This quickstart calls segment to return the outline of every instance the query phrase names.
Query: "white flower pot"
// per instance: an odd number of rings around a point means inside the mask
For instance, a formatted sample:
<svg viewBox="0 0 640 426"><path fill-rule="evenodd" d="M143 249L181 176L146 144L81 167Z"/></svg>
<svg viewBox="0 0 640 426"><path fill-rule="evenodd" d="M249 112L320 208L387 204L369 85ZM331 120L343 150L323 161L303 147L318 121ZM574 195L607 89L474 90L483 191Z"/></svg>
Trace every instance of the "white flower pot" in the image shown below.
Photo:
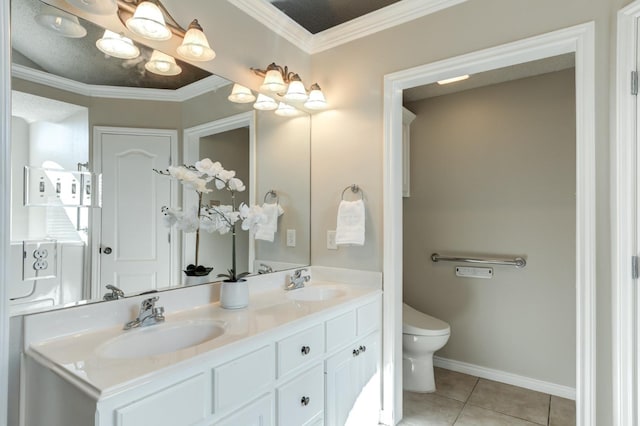
<svg viewBox="0 0 640 426"><path fill-rule="evenodd" d="M227 309L239 309L247 307L249 302L249 293L248 284L246 280L243 279L236 282L223 281L220 290L220 307Z"/></svg>
<svg viewBox="0 0 640 426"><path fill-rule="evenodd" d="M213 281L209 274L201 276L191 276L185 275L184 278L184 286L198 285L212 282Z"/></svg>

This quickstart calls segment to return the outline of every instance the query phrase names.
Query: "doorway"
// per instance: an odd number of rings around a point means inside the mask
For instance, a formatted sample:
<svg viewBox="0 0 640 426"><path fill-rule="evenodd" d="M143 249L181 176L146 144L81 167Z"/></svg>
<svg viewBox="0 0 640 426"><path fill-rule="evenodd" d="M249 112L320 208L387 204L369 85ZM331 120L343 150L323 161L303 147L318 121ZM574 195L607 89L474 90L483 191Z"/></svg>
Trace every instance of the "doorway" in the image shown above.
<svg viewBox="0 0 640 426"><path fill-rule="evenodd" d="M576 424L589 426L595 424L595 205L594 68L594 23L589 23L528 39L395 73L385 76L384 129L385 162L384 167L384 335L383 369L384 373L383 404L383 423L395 425L402 417L402 252L402 155L401 151L402 127L402 92L406 89L461 75L471 74L573 52L576 56L576 312Z"/></svg>
<svg viewBox="0 0 640 426"><path fill-rule="evenodd" d="M403 198L403 299L407 304L450 325L451 329L447 344L435 353L436 392L428 394L404 393L404 420L410 424L438 420L446 424L483 423L484 418L516 425L522 419L538 424L575 424L575 221L575 74L573 53L470 75L466 80L444 84L429 84L404 91L404 106L416 115L410 128L410 195ZM446 257L479 259L483 264L441 260ZM439 253L438 262L429 260L432 253ZM523 264L508 261L523 258Z"/></svg>

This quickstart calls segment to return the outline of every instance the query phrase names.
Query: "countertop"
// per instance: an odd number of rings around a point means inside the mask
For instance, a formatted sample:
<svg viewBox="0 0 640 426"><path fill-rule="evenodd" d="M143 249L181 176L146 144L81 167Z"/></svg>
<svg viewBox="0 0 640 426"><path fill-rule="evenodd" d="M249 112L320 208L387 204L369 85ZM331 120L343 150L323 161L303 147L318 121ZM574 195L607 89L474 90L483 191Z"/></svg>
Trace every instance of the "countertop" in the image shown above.
<svg viewBox="0 0 640 426"><path fill-rule="evenodd" d="M353 305L360 304L381 294L381 290L374 287L360 286L314 281L311 286L331 286L343 290L343 294L333 299L322 301L291 301L284 290L279 289L250 295L249 307L237 310L222 309L217 302L165 314L165 324L194 320L217 320L225 325L225 333L221 336L198 345L168 353L138 358L117 359L101 356L99 348L104 342L126 333L142 333L152 331L154 325L127 331L122 331L122 326L103 328L39 342L32 342L26 350L27 354L41 364L67 379L97 399L126 390L146 381L155 374L165 370L201 362L212 357L226 353L242 343L281 331L295 331L295 326L310 326L328 314L346 309ZM156 306L162 306L162 298Z"/></svg>

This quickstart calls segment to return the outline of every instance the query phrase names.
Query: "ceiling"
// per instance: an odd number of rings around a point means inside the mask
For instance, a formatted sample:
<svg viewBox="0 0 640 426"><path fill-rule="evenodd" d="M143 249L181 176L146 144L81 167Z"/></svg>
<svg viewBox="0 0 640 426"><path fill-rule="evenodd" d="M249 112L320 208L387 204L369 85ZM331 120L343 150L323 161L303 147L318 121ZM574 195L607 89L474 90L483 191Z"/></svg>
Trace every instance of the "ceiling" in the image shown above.
<svg viewBox="0 0 640 426"><path fill-rule="evenodd" d="M403 102L407 103L458 92L505 82L561 70L571 68L575 66L575 55L571 53L515 65L488 71L471 75L469 79L445 85L441 85L434 83L405 90L403 94Z"/></svg>
<svg viewBox="0 0 640 426"><path fill-rule="evenodd" d="M383 8L392 4L397 3L402 0L267 0L274 6L312 34L316 34L359 17Z"/></svg>
<svg viewBox="0 0 640 426"><path fill-rule="evenodd" d="M11 22L13 57L13 62L34 69L87 84L96 85L166 89L177 89L210 76L211 73L181 61L177 60L183 71L178 76L162 76L145 71L144 64L150 57L152 50L137 43L142 55L132 60L123 60L107 56L95 47L95 43L102 35L104 30L88 21L80 19L80 23L87 31L87 35L80 39L63 37L37 24L33 17L40 12L43 6L50 7L37 0L12 0L11 5Z"/></svg>

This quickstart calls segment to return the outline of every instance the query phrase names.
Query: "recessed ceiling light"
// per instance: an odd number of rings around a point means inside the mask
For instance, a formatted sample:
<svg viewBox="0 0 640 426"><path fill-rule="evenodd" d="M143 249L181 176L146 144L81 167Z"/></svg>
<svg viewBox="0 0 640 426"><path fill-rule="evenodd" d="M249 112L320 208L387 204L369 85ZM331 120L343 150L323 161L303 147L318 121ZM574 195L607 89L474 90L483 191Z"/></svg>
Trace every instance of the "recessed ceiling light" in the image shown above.
<svg viewBox="0 0 640 426"><path fill-rule="evenodd" d="M443 85L452 83L468 79L471 76L467 75L463 75L461 76L455 77L438 81L436 82L440 85Z"/></svg>

